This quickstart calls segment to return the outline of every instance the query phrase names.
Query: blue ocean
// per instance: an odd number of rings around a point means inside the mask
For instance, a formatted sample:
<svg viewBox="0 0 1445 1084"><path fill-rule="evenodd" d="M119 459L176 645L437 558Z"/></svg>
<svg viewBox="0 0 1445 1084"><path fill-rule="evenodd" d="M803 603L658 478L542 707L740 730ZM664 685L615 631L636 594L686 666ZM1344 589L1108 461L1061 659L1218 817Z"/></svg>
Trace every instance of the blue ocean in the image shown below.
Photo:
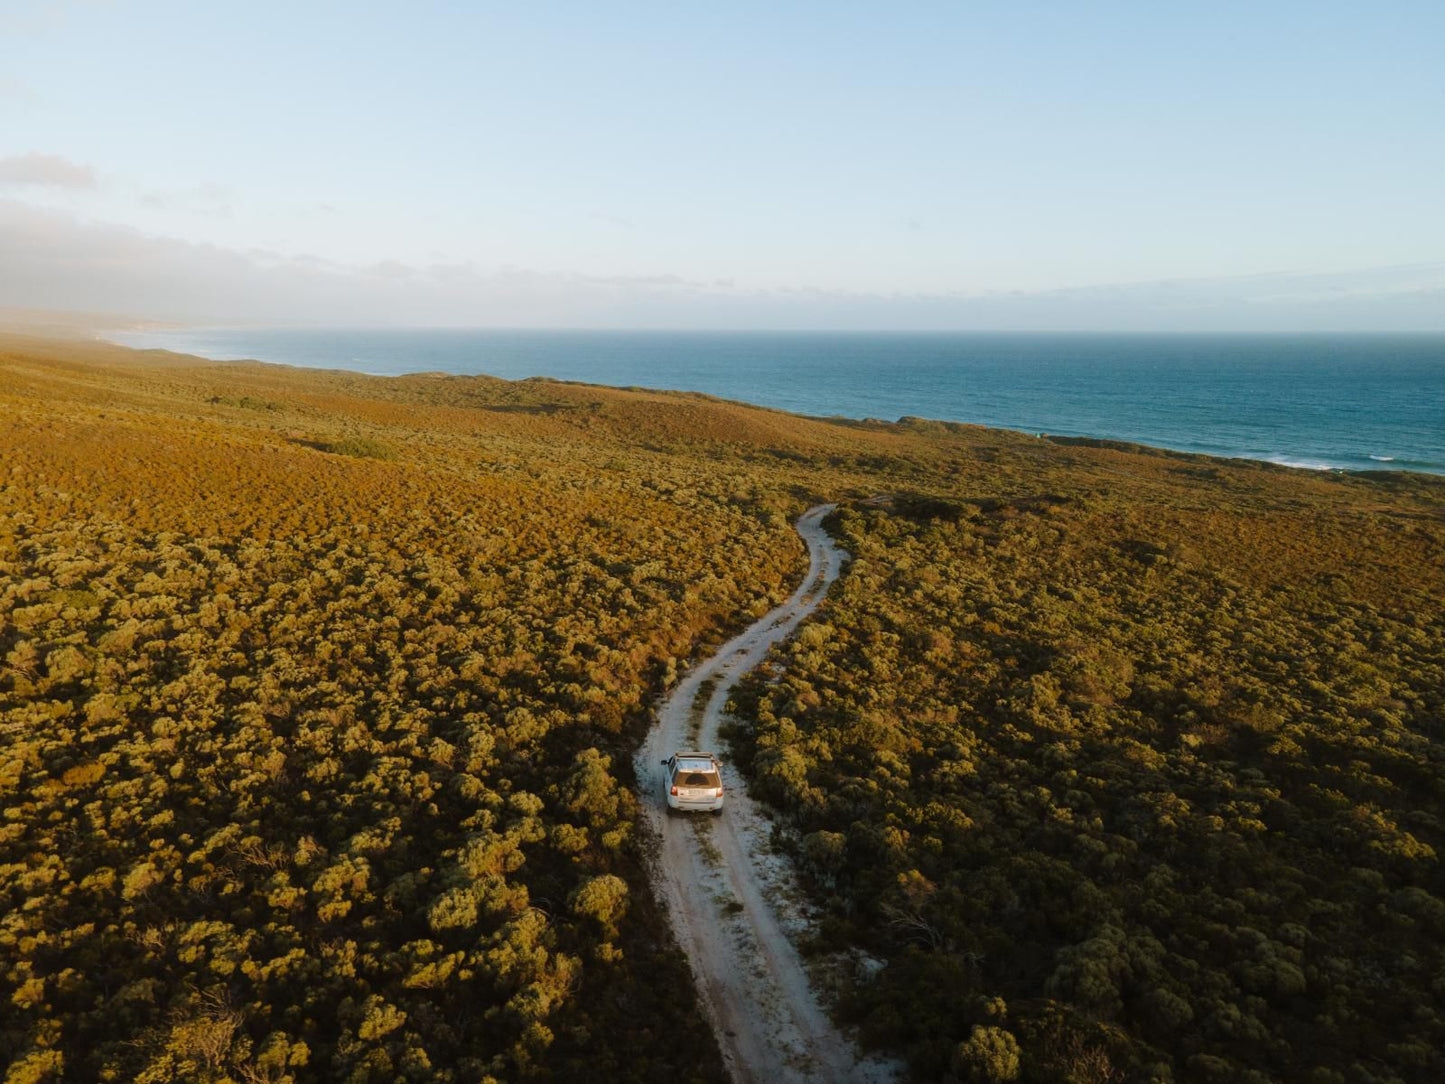
<svg viewBox="0 0 1445 1084"><path fill-rule="evenodd" d="M1045 433L1110 438L1211 455L1248 458L1313 469L1445 471L1445 335L1325 335L711 332L494 330L188 329L118 333L109 337L130 346L163 348L224 361L242 358L384 375L437 371L518 379L539 376L610 385L690 390L810 415L892 420L909 415Z"/></svg>

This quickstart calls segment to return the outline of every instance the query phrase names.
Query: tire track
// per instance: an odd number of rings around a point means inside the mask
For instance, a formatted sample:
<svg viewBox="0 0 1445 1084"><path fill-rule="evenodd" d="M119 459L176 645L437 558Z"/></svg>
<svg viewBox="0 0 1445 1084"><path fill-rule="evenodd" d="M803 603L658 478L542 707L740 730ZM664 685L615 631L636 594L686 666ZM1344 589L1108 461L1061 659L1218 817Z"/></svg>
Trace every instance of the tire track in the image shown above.
<svg viewBox="0 0 1445 1084"><path fill-rule="evenodd" d="M701 1001L710 1018L733 1079L738 1082L823 1081L888 1081L896 1076L890 1065L857 1059L852 1043L834 1026L818 1000L801 959L787 933L799 933L805 922L775 905L798 894L788 867L769 852L767 821L756 811L735 768L722 765L728 805L720 818L701 814L668 815L663 797L661 760L681 748L717 749L723 709L736 682L817 608L848 558L820 526L835 505L810 508L795 524L809 552L808 574L792 596L687 674L658 709L659 721L637 756L636 767L642 810L660 839L653 880L667 906L677 940L691 963ZM706 694L700 713L696 702Z"/></svg>

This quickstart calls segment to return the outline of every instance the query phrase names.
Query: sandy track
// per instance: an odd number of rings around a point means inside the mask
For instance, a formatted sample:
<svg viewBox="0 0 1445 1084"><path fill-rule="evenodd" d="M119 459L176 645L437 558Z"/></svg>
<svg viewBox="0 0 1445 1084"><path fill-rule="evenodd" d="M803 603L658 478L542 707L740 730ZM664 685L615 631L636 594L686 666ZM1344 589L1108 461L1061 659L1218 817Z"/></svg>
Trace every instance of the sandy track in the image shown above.
<svg viewBox="0 0 1445 1084"><path fill-rule="evenodd" d="M636 768L643 810L661 840L653 878L667 905L678 943L692 964L701 1002L710 1017L733 1079L740 1082L890 1080L894 1074L885 1064L857 1061L851 1042L834 1027L818 1001L801 960L788 936L806 925L792 901L800 898L788 864L770 851L768 824L748 797L736 769L723 764L728 806L719 818L704 813L668 816L663 796L661 760L679 749L718 750L718 726L733 685L818 606L848 557L820 527L833 504L809 509L796 524L809 552L809 571L798 591L682 679L659 709L659 722L638 754Z"/></svg>

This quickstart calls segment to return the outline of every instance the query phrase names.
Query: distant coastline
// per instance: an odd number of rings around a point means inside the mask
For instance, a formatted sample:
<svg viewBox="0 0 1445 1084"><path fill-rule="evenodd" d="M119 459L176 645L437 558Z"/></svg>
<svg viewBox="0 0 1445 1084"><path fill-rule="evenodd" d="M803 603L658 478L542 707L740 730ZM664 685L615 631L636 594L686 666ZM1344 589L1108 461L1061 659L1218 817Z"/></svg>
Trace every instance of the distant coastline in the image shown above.
<svg viewBox="0 0 1445 1084"><path fill-rule="evenodd" d="M218 360L252 359L389 376L428 371L519 379L538 376L606 385L696 391L807 415L894 419L915 416L1049 434L1119 440L1172 450L1320 470L1445 472L1445 335L1229 334L890 333L312 329L130 327L103 336L124 346L168 349Z"/></svg>

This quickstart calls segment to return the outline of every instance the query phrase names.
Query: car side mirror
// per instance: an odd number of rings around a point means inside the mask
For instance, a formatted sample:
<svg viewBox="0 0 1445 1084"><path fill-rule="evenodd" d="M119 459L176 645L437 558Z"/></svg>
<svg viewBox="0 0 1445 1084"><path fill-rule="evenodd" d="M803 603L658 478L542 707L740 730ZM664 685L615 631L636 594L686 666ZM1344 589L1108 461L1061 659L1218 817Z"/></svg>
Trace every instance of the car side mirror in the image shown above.
<svg viewBox="0 0 1445 1084"><path fill-rule="evenodd" d="M662 766L666 766L668 764L668 760L663 758L660 762Z"/></svg>

